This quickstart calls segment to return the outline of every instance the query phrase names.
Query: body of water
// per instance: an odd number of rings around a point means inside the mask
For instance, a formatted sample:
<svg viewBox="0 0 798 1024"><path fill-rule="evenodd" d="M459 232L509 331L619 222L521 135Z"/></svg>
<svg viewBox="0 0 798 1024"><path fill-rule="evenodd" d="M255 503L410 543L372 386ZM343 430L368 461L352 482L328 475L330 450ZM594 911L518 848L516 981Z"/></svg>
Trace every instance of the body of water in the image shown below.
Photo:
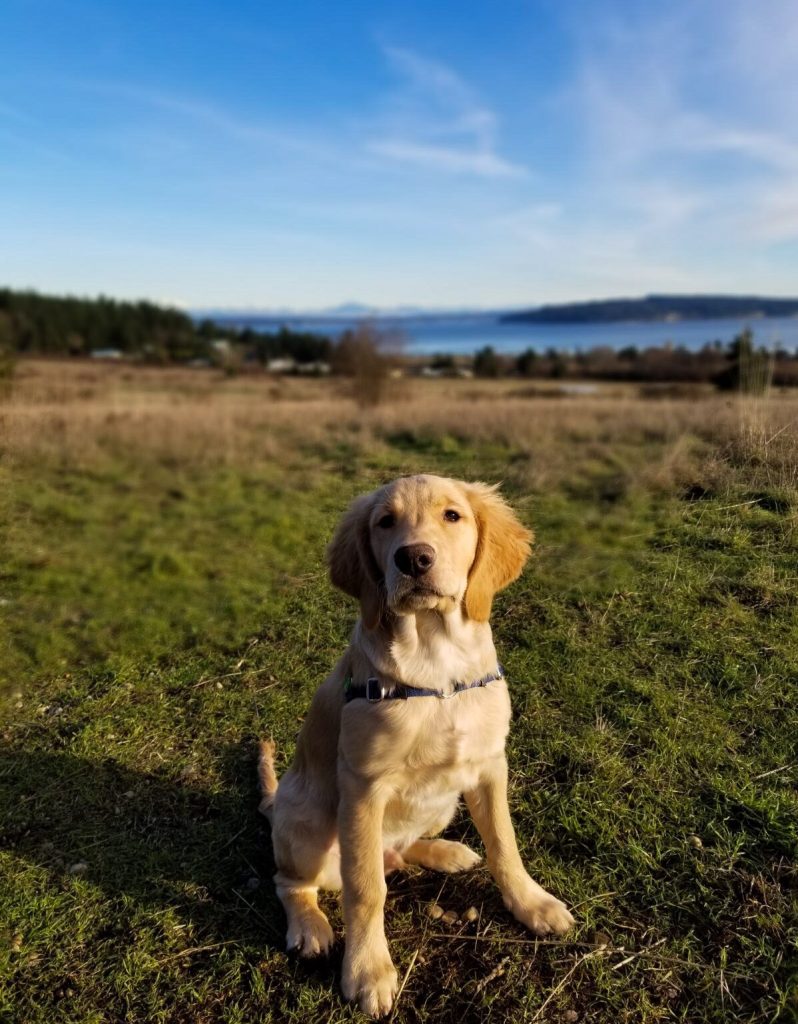
<svg viewBox="0 0 798 1024"><path fill-rule="evenodd" d="M404 340L403 350L410 355L430 355L434 353L469 355L487 345L504 354L516 354L528 348L543 352L549 349L576 352L602 347L618 349L634 345L639 349L669 345L695 350L716 341L727 344L747 326L753 330L755 343L770 348L780 347L791 352L798 352L798 317L741 319L689 320L670 323L560 324L502 323L497 314L474 314L470 315L392 317L371 320L378 328L398 333ZM293 329L321 333L336 339L347 329L363 321L343 318L282 318L258 316L217 317L217 322L264 331L276 331L283 325Z"/></svg>

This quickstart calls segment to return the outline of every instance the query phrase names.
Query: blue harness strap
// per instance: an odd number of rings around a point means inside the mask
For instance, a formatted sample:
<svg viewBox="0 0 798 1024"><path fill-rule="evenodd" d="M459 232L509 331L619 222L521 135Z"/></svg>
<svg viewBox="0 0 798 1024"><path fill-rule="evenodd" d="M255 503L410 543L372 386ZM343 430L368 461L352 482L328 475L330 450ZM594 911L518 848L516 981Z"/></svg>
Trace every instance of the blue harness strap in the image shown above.
<svg viewBox="0 0 798 1024"><path fill-rule="evenodd" d="M470 683L454 682L451 692L427 688L415 687L404 684L397 684L389 688L383 684L375 677L369 678L365 684L354 684L350 675L344 679L344 698L347 703L355 699L366 699L370 704L393 699L405 700L414 697L436 697L440 699L448 699L465 690L485 686L492 682L505 678L503 666L498 665L496 673L492 673Z"/></svg>

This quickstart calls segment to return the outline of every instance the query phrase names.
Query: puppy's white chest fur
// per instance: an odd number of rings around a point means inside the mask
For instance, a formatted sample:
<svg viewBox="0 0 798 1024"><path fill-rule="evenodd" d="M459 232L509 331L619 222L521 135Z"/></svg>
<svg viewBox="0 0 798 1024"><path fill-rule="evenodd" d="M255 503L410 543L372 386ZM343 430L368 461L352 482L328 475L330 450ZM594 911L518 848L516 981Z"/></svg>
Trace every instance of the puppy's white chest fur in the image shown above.
<svg viewBox="0 0 798 1024"><path fill-rule="evenodd" d="M453 693L454 682L470 682L496 671L496 655L488 625L467 620L458 610L445 618L432 612L400 617L393 622L390 640L376 633L357 632L353 646L353 676L376 675L379 679L449 693L450 697L418 696L402 700L388 699L377 706L354 700L343 712L339 750L347 767L358 775L370 775L378 765L379 775L390 793L384 817L385 846L400 850L422 836L442 830L453 816L460 795L476 786L486 760L502 756L510 718L509 699L504 681L493 682L484 687Z"/></svg>
<svg viewBox="0 0 798 1024"><path fill-rule="evenodd" d="M504 681L496 681L484 687L465 691L448 698L422 697L386 701L378 706L356 701L347 708L342 724L340 751L350 769L359 774L375 763L381 764L381 776L390 793L385 812L383 830L385 847L400 851L421 836L437 833L448 824L455 812L460 795L475 787L487 761L502 756L510 719L509 699Z"/></svg>

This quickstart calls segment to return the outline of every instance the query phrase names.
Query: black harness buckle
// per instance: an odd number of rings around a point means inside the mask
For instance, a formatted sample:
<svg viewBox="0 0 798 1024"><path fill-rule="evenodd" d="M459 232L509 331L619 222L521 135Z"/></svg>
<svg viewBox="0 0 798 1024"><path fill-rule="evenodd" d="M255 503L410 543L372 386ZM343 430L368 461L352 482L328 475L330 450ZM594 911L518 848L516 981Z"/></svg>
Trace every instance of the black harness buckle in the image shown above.
<svg viewBox="0 0 798 1024"><path fill-rule="evenodd" d="M375 703L379 702L384 698L386 691L385 687L381 685L380 681L374 677L370 677L366 683L366 698L369 703Z"/></svg>

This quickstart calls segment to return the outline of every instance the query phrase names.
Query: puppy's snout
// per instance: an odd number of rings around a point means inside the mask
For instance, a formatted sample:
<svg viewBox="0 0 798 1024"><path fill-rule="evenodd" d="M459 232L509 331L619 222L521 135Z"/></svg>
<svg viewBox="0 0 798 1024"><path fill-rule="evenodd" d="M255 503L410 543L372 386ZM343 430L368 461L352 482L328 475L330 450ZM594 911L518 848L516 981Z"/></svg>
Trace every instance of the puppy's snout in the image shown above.
<svg viewBox="0 0 798 1024"><path fill-rule="evenodd" d="M397 568L405 575L415 578L425 575L434 564L436 556L435 551L430 545L421 543L403 546L396 551L394 558Z"/></svg>

